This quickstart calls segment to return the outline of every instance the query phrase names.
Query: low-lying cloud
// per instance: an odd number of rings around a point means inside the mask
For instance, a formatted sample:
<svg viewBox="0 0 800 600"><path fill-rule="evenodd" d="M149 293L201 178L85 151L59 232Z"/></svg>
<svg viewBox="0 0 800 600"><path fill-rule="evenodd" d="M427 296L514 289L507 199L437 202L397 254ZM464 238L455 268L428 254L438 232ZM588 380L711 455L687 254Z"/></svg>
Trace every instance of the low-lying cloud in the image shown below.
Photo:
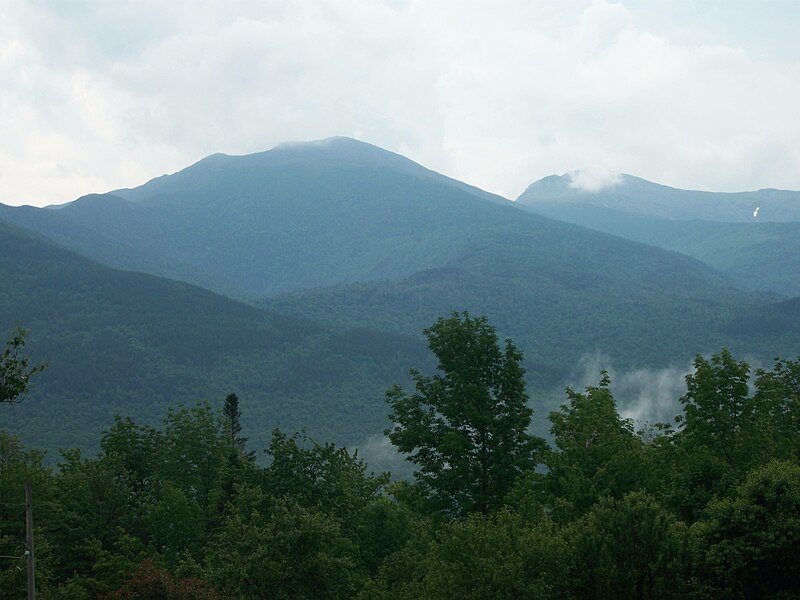
<svg viewBox="0 0 800 600"><path fill-rule="evenodd" d="M618 173L601 169L587 168L574 171L568 173L570 187L584 192L593 193L619 185L622 181L622 175Z"/></svg>
<svg viewBox="0 0 800 600"><path fill-rule="evenodd" d="M691 361L681 365L653 369L649 368L640 368L629 370L619 370L614 367L610 358L601 354L587 354L580 361L570 379L569 385L579 391L598 383L601 371L608 371L611 382L610 388L615 398L620 415L624 418L629 418L638 426L662 422L673 423L674 417L681 413L681 406L679 400L686 392L686 376L694 371Z"/></svg>

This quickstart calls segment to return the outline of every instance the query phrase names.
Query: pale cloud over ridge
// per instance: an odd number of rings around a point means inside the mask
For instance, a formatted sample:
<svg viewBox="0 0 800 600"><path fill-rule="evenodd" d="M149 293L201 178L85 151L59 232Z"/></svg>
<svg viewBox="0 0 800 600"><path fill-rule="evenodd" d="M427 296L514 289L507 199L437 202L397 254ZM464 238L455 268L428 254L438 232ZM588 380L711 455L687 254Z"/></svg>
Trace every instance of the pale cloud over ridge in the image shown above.
<svg viewBox="0 0 800 600"><path fill-rule="evenodd" d="M722 190L780 187L800 190L800 122L794 117L800 101L800 52L783 52L737 33L736 22L692 20L693 2L672 2L657 15L645 2L503 0L497 3L412 1L203 2L59 2L0 0L0 160L0 203L60 203L86 193L136 185L156 175L177 170L213 152L240 154L267 149L282 142L348 135L405 154L429 167L513 198L536 178L586 167L586 174L626 172L679 187ZM740 2L734 14L758 23L762 2ZM774 7L764 13L766 27L798 19L788 4L783 22ZM776 28L773 44L784 39Z"/></svg>

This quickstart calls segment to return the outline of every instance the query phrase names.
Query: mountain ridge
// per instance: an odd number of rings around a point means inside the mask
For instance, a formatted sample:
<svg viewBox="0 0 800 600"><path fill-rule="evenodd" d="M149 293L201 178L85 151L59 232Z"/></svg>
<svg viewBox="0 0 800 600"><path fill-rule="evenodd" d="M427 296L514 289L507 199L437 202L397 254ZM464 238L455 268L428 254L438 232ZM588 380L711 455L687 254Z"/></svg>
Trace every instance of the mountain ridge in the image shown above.
<svg viewBox="0 0 800 600"><path fill-rule="evenodd" d="M755 209L760 208L758 219L762 221L800 221L800 191L782 190L767 188L755 191L731 192L716 192L682 189L652 182L629 174L617 174L618 181L596 191L583 190L573 185L574 181L572 174L559 175L552 175L534 182L515 200L520 206L535 207L541 204L567 203L576 202L653 217L682 220L695 218L723 222L748 222L752 220Z"/></svg>
<svg viewBox="0 0 800 600"><path fill-rule="evenodd" d="M33 389L16 411L3 411L2 426L16 432L28 443L52 450L76 446L93 450L101 430L111 426L113 415L132 416L138 421L157 422L169 408L206 399L217 405L233 390L241 396L245 430L259 449L265 447L273 426L293 431L307 428L310 434L350 445L381 432L386 422L383 392L392 383L405 380L409 364L428 364L423 344L410 336L330 327L300 318L270 313L191 285L145 274L114 270L91 261L0 221L0 334L7 335L17 323L30 330L27 347L34 362L46 362L50 365L34 382Z"/></svg>

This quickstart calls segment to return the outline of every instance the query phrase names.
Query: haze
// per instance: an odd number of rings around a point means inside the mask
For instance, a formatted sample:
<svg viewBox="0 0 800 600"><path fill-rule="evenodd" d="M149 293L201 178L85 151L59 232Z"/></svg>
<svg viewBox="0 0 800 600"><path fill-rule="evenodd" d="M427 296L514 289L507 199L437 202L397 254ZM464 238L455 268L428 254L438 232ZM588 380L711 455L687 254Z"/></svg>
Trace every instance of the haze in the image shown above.
<svg viewBox="0 0 800 600"><path fill-rule="evenodd" d="M511 0L493 3L413 1L203 2L80 2L0 0L0 202L13 205L61 203L89 193L136 185L165 172L173 172L213 152L243 154L266 149L285 141L348 135L403 154L445 174L513 199L537 178L587 167L592 174L625 172L677 187L729 191L774 187L800 190L800 120L800 46L795 39L800 20L794 1L615 2Z"/></svg>

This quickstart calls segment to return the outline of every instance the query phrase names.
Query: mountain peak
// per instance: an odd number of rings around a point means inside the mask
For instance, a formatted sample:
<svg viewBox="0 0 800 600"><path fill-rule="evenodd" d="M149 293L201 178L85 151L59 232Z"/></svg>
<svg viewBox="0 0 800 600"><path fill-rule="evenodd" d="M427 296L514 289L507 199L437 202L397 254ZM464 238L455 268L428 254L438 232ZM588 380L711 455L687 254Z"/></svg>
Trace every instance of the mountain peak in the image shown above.
<svg viewBox="0 0 800 600"><path fill-rule="evenodd" d="M248 187L254 195L262 194L264 185L271 185L280 179L289 177L289 170L301 181L311 175L329 174L335 178L347 171L365 169L373 171L371 178L377 182L383 177L380 173L400 174L423 180L434 180L443 185L455 188L496 204L506 204L508 200L437 173L399 154L353 138L338 136L319 140L282 143L269 150L243 155L212 154L176 173L158 177L137 188L113 191L126 200L137 202L150 198L165 198L190 192L196 203L201 196L213 202L217 198L228 197L230 189L242 190Z"/></svg>
<svg viewBox="0 0 800 600"><path fill-rule="evenodd" d="M540 179L529 185L520 197L521 198L531 194L543 194L547 196L554 194L569 194L573 196L585 194L594 194L625 185L636 178L625 174L606 170L589 168L570 171L561 175L551 175Z"/></svg>

